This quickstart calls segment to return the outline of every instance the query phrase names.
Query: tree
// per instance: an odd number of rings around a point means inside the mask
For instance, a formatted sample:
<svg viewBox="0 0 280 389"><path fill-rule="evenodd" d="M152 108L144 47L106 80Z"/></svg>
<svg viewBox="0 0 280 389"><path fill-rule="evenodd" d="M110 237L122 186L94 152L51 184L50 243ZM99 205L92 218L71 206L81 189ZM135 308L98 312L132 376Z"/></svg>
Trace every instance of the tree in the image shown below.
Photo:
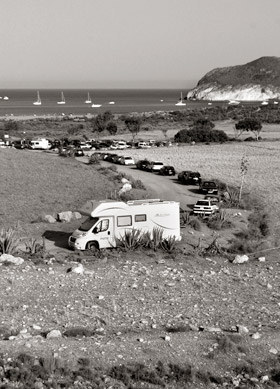
<svg viewBox="0 0 280 389"><path fill-rule="evenodd" d="M134 117L130 117L126 119L125 120L125 124L127 128L132 134L133 142L134 142L135 137L136 137L140 130L142 122L141 118Z"/></svg>
<svg viewBox="0 0 280 389"><path fill-rule="evenodd" d="M106 111L102 114L99 114L95 117L92 120L92 124L93 132L98 132L99 134L103 132L107 127L108 122L112 121L113 120L113 116L111 112L112 111Z"/></svg>
<svg viewBox="0 0 280 389"><path fill-rule="evenodd" d="M215 124L208 119L203 118L199 118L199 119L194 120L192 125L191 126L192 129L207 130L212 130L215 126Z"/></svg>
<svg viewBox="0 0 280 389"><path fill-rule="evenodd" d="M13 120L9 120L5 122L4 127L5 132L17 132L19 129L19 125L17 121Z"/></svg>
<svg viewBox="0 0 280 389"><path fill-rule="evenodd" d="M227 135L224 131L220 130L210 130L194 128L189 130L187 129L180 130L179 132L175 134L174 138L175 142L185 143L200 142L208 142L206 143L215 142L225 142L229 139Z"/></svg>
<svg viewBox="0 0 280 389"><path fill-rule="evenodd" d="M259 136L262 129L262 125L260 121L258 119L252 118L246 118L239 121L239 122L235 124L236 133L237 135L236 137L238 138L243 132L247 131L247 132L251 131L255 136L257 141L259 140Z"/></svg>
<svg viewBox="0 0 280 389"><path fill-rule="evenodd" d="M109 121L106 127L106 129L110 134L111 135L116 135L118 128L117 129L117 124L115 122L111 121Z"/></svg>

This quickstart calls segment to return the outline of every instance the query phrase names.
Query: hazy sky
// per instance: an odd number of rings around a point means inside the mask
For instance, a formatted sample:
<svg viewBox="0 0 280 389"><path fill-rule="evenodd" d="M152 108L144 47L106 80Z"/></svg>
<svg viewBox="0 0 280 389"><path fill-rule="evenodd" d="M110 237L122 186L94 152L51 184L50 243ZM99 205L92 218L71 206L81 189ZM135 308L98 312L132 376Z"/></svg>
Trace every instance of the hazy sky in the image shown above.
<svg viewBox="0 0 280 389"><path fill-rule="evenodd" d="M0 44L0 90L4 88L111 88L192 88L204 74L214 68L247 63L262 56L280 56L280 0L0 0L1 39Z"/></svg>

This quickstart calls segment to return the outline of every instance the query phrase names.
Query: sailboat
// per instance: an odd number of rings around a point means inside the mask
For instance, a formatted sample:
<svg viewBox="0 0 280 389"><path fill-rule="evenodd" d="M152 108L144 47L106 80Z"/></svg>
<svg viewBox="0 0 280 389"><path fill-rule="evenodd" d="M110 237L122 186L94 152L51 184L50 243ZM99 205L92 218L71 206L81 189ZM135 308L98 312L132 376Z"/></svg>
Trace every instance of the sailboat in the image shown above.
<svg viewBox="0 0 280 389"><path fill-rule="evenodd" d="M33 105L41 105L41 100L40 95L38 90L37 93L37 99L34 103L33 101Z"/></svg>
<svg viewBox="0 0 280 389"><path fill-rule="evenodd" d="M63 92L61 92L61 100L56 103L58 104L65 104L65 98Z"/></svg>
<svg viewBox="0 0 280 389"><path fill-rule="evenodd" d="M97 108L103 106L100 104L92 104L93 109L94 108Z"/></svg>
<svg viewBox="0 0 280 389"><path fill-rule="evenodd" d="M91 104L92 102L89 92L87 98L85 101L86 104Z"/></svg>
<svg viewBox="0 0 280 389"><path fill-rule="evenodd" d="M175 105L178 106L185 106L186 104L183 100L182 92L181 91L181 96L179 100Z"/></svg>

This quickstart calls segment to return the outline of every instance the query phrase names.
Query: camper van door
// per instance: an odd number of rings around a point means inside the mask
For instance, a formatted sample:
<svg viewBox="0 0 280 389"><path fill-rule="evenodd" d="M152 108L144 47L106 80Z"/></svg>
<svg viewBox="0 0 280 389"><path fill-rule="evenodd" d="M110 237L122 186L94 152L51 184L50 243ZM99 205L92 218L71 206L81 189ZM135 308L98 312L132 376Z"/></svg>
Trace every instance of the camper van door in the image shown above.
<svg viewBox="0 0 280 389"><path fill-rule="evenodd" d="M114 223L114 218L112 217L105 217L99 220L99 221L93 229L92 232L95 236L95 240L98 241L100 249L104 248L108 248L115 247L114 226L113 221Z"/></svg>

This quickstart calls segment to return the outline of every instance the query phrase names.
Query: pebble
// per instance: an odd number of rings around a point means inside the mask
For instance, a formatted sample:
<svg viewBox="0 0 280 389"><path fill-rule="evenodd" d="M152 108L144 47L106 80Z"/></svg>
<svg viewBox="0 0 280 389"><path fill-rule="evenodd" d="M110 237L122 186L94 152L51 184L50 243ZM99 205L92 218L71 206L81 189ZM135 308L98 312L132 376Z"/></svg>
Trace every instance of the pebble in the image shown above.
<svg viewBox="0 0 280 389"><path fill-rule="evenodd" d="M277 355L278 354L278 350L275 348L273 347L268 351L272 354Z"/></svg>
<svg viewBox="0 0 280 389"><path fill-rule="evenodd" d="M238 325L236 326L238 333L243 334L247 334L249 331L247 327L240 325Z"/></svg>
<svg viewBox="0 0 280 389"><path fill-rule="evenodd" d="M259 339L260 339L261 336L260 333L257 332L252 335L252 339L256 339L254 340Z"/></svg>
<svg viewBox="0 0 280 389"><path fill-rule="evenodd" d="M55 338L62 337L62 334L60 330L53 330L49 332L46 337L48 338L46 339Z"/></svg>

